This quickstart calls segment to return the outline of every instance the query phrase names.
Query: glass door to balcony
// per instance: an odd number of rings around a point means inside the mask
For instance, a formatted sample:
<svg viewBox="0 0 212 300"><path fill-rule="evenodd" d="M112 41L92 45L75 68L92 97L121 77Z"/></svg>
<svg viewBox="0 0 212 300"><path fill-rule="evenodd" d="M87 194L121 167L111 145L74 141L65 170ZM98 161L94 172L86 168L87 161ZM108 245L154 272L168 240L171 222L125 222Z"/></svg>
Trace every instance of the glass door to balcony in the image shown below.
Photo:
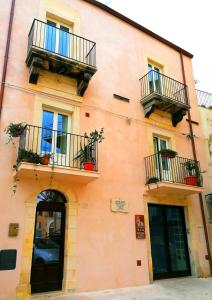
<svg viewBox="0 0 212 300"><path fill-rule="evenodd" d="M58 53L61 55L68 57L71 55L69 55L70 47L70 39L69 28L62 25L60 25L60 29L61 29L59 33L59 42Z"/></svg>
<svg viewBox="0 0 212 300"><path fill-rule="evenodd" d="M151 249L153 268L153 279L157 279L173 277L186 276L191 275L189 257L186 233L185 222L183 207L149 204L149 223L150 229Z"/></svg>
<svg viewBox="0 0 212 300"><path fill-rule="evenodd" d="M162 89L161 74L160 76L161 71L158 67L151 65L153 64L148 64L148 71L149 87L150 93L156 92L160 94L162 94Z"/></svg>
<svg viewBox="0 0 212 300"><path fill-rule="evenodd" d="M70 117L61 113L51 111L43 110L42 124L41 145L41 153L47 153L52 154L50 162L59 165L69 165L69 157L68 153L70 152L70 134L67 134L68 130L70 127Z"/></svg>
<svg viewBox="0 0 212 300"><path fill-rule="evenodd" d="M156 170L157 178L162 180L165 181L171 181L170 163L170 159L165 157L162 157L159 153L160 150L169 148L168 147L168 140L158 137L153 137L154 150L155 154L159 154L154 157L156 157L155 166Z"/></svg>
<svg viewBox="0 0 212 300"><path fill-rule="evenodd" d="M56 23L52 21L48 20L47 20L45 36L45 49L52 52L56 52Z"/></svg>
<svg viewBox="0 0 212 300"><path fill-rule="evenodd" d="M70 51L71 47L70 42L70 33L69 35L70 29L69 27L57 23L50 20L47 20L45 35L45 49L52 52L57 53L61 55L66 57L70 57Z"/></svg>

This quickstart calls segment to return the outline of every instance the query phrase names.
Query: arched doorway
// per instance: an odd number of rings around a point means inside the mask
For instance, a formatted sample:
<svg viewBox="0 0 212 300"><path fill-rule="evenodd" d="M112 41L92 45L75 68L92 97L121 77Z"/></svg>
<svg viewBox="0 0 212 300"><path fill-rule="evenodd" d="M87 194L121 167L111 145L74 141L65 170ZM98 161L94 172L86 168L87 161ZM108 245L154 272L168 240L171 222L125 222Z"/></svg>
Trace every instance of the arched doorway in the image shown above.
<svg viewBox="0 0 212 300"><path fill-rule="evenodd" d="M38 203L37 203L35 224L33 248L31 274L31 292L34 293L58 290L62 289L64 254L65 219L65 207L66 199L61 193L55 190L45 190L40 193L37 198Z"/></svg>

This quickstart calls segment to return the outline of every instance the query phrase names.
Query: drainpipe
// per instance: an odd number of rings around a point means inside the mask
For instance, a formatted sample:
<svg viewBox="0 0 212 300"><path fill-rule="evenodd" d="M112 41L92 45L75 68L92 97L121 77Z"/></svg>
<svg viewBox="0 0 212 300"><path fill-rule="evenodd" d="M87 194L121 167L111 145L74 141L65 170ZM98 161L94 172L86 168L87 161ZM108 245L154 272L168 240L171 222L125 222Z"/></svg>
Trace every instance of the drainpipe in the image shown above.
<svg viewBox="0 0 212 300"><path fill-rule="evenodd" d="M14 14L15 0L12 0L11 5L9 21L8 29L7 34L7 38L5 51L3 67L1 82L0 93L0 116L1 118L1 114L3 102L4 91L6 75L7 71L8 59L9 50L10 46L11 35L13 19Z"/></svg>
<svg viewBox="0 0 212 300"><path fill-rule="evenodd" d="M208 232L207 227L205 214L204 209L202 193L199 193L199 197L201 212L203 224L204 231L206 243L207 253L208 251L208 257L210 269L210 275L212 275L212 257L210 247ZM188 117L189 127L191 139L192 151L194 160L197 160L197 157L195 143L194 138L190 111L188 111ZM180 50L180 55L182 71L183 78L183 82L186 86L186 81L184 63L183 58L183 54ZM188 100L188 94L186 89L186 96Z"/></svg>

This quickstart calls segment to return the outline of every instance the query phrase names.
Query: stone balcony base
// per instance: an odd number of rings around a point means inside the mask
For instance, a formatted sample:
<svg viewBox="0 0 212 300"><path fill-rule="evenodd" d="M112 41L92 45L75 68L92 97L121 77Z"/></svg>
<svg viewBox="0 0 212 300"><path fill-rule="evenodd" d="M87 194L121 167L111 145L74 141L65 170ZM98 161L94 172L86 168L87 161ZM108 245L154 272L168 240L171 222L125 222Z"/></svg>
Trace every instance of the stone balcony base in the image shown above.
<svg viewBox="0 0 212 300"><path fill-rule="evenodd" d="M145 194L153 194L151 195L166 194L184 195L186 196L194 194L202 193L204 190L204 188L202 187L189 185L176 183L164 182L157 182L159 183L154 183L146 185L145 188Z"/></svg>
<svg viewBox="0 0 212 300"><path fill-rule="evenodd" d="M51 165L38 165L30 163L22 162L18 166L17 170L17 174L20 179L23 178L28 177L35 178L36 174L40 178L38 179L46 180L44 179L49 180L52 175L54 179L55 180L64 180L69 181L73 183L87 184L100 177L100 173L95 171L88 171L83 169L79 169L66 167L56 166L52 167Z"/></svg>

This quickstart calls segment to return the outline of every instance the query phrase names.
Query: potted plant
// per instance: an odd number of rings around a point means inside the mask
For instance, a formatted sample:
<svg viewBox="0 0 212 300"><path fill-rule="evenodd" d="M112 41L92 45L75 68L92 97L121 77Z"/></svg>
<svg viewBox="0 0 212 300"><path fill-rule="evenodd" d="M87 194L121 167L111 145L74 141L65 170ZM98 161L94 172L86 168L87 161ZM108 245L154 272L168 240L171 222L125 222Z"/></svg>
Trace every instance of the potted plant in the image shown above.
<svg viewBox="0 0 212 300"><path fill-rule="evenodd" d="M150 184L159 182L159 179L156 177L151 177L147 180L146 184Z"/></svg>
<svg viewBox="0 0 212 300"><path fill-rule="evenodd" d="M6 128L5 130L7 135L8 135L9 139L8 137L8 143L14 140L13 139L13 138L20 137L21 135L24 131L26 127L26 123L10 123Z"/></svg>
<svg viewBox="0 0 212 300"><path fill-rule="evenodd" d="M96 160L95 159L93 156L93 153L92 153L94 149L94 143L89 143L91 144L86 145L83 147L81 147L79 154L76 158L79 158L80 160L80 162L83 166L85 170L87 170L94 171L95 167Z"/></svg>
<svg viewBox="0 0 212 300"><path fill-rule="evenodd" d="M195 186L197 186L199 182L200 178L200 170L197 161L189 160L184 163L184 165L186 170L189 176L187 176L184 178L185 184Z"/></svg>
<svg viewBox="0 0 212 300"><path fill-rule="evenodd" d="M35 153L31 150L25 150L27 149L20 148L18 153L17 164L21 162L26 162L38 164L41 163L41 158L39 154Z"/></svg>
<svg viewBox="0 0 212 300"><path fill-rule="evenodd" d="M45 154L44 154L40 157L41 159L41 164L46 165L50 164L49 163L50 157L51 159L51 154L47 153Z"/></svg>
<svg viewBox="0 0 212 300"><path fill-rule="evenodd" d="M87 144L83 146L81 144L80 150L75 158L75 159L79 159L84 168L84 170L94 171L95 170L96 160L94 156L94 154L95 146L96 142L101 143L104 138L103 135L104 131L103 127L99 132L96 130L90 133L89 137L86 132L84 135L85 140L87 143Z"/></svg>
<svg viewBox="0 0 212 300"><path fill-rule="evenodd" d="M173 158L178 154L177 152L171 149L170 149L166 148L168 149L162 149L158 152L160 153L162 157Z"/></svg>

